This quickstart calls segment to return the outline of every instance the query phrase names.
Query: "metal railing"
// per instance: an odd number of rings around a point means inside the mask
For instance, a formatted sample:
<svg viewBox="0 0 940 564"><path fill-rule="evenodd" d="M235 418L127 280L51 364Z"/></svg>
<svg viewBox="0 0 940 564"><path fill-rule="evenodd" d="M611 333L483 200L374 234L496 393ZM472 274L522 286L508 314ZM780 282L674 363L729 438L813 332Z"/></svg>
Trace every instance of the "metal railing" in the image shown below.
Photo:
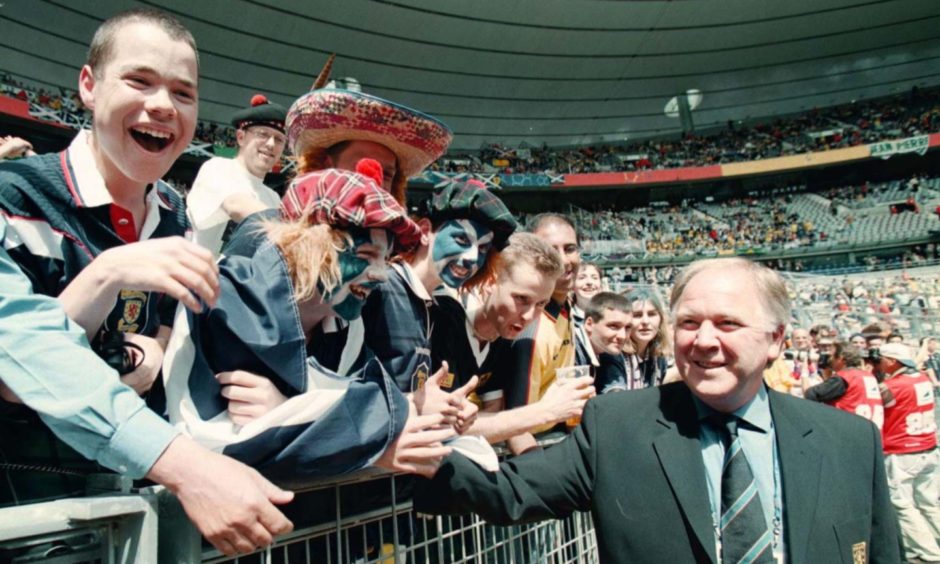
<svg viewBox="0 0 940 564"><path fill-rule="evenodd" d="M591 515L578 513L561 520L506 527L489 525L476 515L452 516L432 516L415 513L410 493L421 484L410 477L371 470L334 479L300 485L288 484L296 493L294 501L283 509L296 526L292 533L278 537L273 545L253 554L227 557L205 543L175 498L161 486L146 488L135 494L77 498L0 509L0 562L22 563L33 562L77 563L194 562L370 564L511 563L591 564L598 561L597 546Z"/></svg>
<svg viewBox="0 0 940 564"><path fill-rule="evenodd" d="M107 496L67 499L0 509L0 562L15 564L38 562L59 564L88 563L115 564L132 564L140 562L156 562L157 556L158 514L152 498L138 495Z"/></svg>

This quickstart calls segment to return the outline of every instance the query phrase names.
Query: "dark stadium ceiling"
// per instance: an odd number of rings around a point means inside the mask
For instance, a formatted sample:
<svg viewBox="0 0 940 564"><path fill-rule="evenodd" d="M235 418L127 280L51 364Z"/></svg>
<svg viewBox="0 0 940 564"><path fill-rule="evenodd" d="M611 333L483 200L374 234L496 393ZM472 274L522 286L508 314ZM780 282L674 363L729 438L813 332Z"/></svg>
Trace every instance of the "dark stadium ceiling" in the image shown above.
<svg viewBox="0 0 940 564"><path fill-rule="evenodd" d="M143 5L164 9L179 16L193 31L201 51L201 119L223 123L257 91L287 105L306 90L330 52L337 54L333 77L355 77L365 91L424 110L448 123L456 133L454 149L477 149L482 143L572 145L638 139L680 131L679 119L666 117L662 110L670 98L689 89L702 90L705 99L693 114L697 129L907 91L911 86L940 84L940 0L705 0L673 1L524 0L3 0L0 14L0 69L40 83L73 88L90 37L100 21L122 9Z"/></svg>

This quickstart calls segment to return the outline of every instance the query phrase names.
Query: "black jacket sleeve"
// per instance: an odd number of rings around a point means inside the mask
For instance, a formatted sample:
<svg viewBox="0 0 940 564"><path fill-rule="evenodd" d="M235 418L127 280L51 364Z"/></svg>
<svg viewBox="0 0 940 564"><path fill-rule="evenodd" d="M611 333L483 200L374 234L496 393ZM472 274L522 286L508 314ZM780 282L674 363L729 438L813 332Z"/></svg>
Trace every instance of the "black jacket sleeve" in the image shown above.
<svg viewBox="0 0 940 564"><path fill-rule="evenodd" d="M421 480L415 485L415 507L418 511L435 514L462 514L472 512L495 524L525 523L548 519L562 519L576 510L585 511L591 506L597 455L594 442L596 436L597 418L593 402L589 402L585 410L582 423L570 436L560 443L544 450L540 449L502 463L499 471L491 473L486 471L461 455L453 454L446 459L433 480Z"/></svg>

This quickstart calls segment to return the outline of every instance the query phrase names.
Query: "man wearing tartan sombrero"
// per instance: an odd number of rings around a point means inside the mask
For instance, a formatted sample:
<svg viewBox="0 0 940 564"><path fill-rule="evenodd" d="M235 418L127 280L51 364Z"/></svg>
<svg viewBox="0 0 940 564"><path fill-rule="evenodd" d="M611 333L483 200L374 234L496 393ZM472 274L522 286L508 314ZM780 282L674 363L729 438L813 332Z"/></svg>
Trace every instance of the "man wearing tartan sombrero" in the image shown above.
<svg viewBox="0 0 940 564"><path fill-rule="evenodd" d="M310 92L299 98L288 111L286 125L290 145L301 173L327 168L353 170L361 158L373 158L382 165L384 176L382 187L404 206L407 179L419 174L445 152L453 137L449 128L438 120L421 112L382 98L356 91L336 88L327 83L334 56L331 56L315 82Z"/></svg>
<svg viewBox="0 0 940 564"><path fill-rule="evenodd" d="M391 194L400 204L405 205L405 191L407 179L420 173L445 152L452 138L452 133L443 123L420 112L368 94L331 87L327 84L333 60L331 56L308 93L300 97L288 110L285 126L290 150L297 160L297 177L328 168L355 171L360 160L367 158L378 161L382 169L381 187ZM314 348L313 355L325 366L343 375L362 367L364 360L362 341L362 320L347 323L337 318L325 326L323 337ZM266 210L247 217L236 229L222 251L227 255L252 255L260 244L258 222L275 217L280 213L276 210ZM356 346L346 347L350 334Z"/></svg>

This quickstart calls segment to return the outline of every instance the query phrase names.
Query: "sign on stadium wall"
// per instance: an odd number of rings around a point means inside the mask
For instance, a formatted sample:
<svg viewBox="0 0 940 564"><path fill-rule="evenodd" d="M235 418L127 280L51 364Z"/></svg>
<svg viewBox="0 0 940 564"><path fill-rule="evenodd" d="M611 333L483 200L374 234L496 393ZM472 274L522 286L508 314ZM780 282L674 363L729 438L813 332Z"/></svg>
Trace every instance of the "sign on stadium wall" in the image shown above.
<svg viewBox="0 0 940 564"><path fill-rule="evenodd" d="M898 140L881 142L870 145L871 156L880 158L887 159L896 154L915 153L921 156L925 155L930 145L930 135L922 135Z"/></svg>
<svg viewBox="0 0 940 564"><path fill-rule="evenodd" d="M461 182L472 179L479 181L489 188L496 189L519 187L549 187L555 184L563 184L565 180L565 175L544 173L538 174L497 174L475 173L457 173L434 171L426 171L419 176L410 180L412 184L430 184L438 186L454 182Z"/></svg>

